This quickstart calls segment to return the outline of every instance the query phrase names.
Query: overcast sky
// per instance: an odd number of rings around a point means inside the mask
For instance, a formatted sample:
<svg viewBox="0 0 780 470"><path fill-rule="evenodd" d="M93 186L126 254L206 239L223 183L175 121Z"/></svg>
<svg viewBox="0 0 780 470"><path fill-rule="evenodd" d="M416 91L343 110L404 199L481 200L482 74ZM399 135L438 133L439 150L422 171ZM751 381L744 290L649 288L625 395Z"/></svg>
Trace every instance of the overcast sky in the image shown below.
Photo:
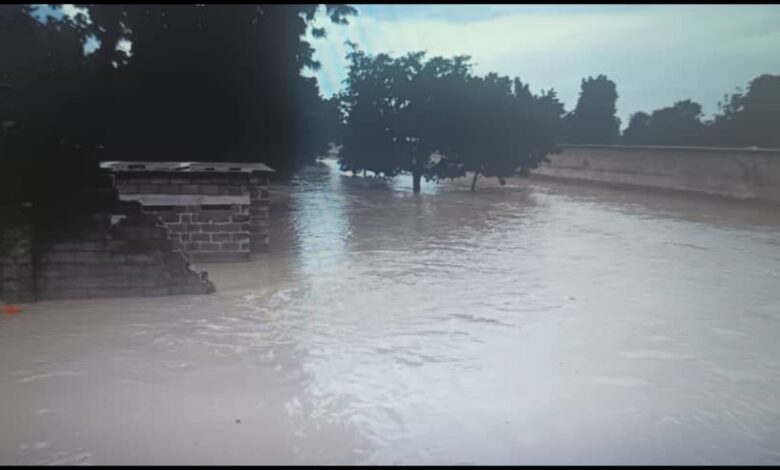
<svg viewBox="0 0 780 470"><path fill-rule="evenodd" d="M522 78L534 90L554 88L569 110L576 102L582 77L605 74L618 85L618 114L625 127L629 115L637 110L650 111L689 98L701 103L705 114L716 112L718 100L762 73L780 74L780 5L356 5L360 13L348 26L328 25L327 39L312 39L322 70L316 73L323 95L330 96L341 88L345 73L347 47L345 41L352 40L369 53L388 52L398 54L415 50L427 50L430 55L471 55L479 74L492 71ZM326 19L317 19L322 26L327 24Z"/></svg>

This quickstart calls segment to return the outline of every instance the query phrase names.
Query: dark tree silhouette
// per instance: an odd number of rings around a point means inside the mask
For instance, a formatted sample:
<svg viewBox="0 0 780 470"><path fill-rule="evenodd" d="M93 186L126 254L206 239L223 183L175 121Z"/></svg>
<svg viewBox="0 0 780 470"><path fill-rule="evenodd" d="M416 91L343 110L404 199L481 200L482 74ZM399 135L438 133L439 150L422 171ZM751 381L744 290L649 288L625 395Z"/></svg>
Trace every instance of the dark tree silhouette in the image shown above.
<svg viewBox="0 0 780 470"><path fill-rule="evenodd" d="M566 115L564 119L566 128L566 139L569 143L592 144L611 144L616 143L620 136L620 121L616 116L616 104L618 97L615 83L602 74L595 78L591 77L582 80L579 98L574 110Z"/></svg>
<svg viewBox="0 0 780 470"><path fill-rule="evenodd" d="M751 80L746 93L739 89L731 95L726 95L723 102L719 103L719 113L711 120L702 120L702 109L699 104L690 100L677 101L673 106L653 111L651 115L643 112L638 112L632 115L629 124L622 136L622 142L631 145L663 145L694 146L709 145L727 147L749 147L780 148L780 80L780 76L764 74Z"/></svg>
<svg viewBox="0 0 780 470"><path fill-rule="evenodd" d="M622 136L623 143L634 145L647 145L651 143L649 137L649 131L651 116L644 112L640 111L631 115L629 119L629 123Z"/></svg>
<svg viewBox="0 0 780 470"><path fill-rule="evenodd" d="M353 47L353 51L348 56L351 62L346 83L348 88L339 96L346 119L344 131L340 141L339 163L342 170L355 173L365 170L369 170L382 177L393 177L401 171L401 164L395 160L400 152L396 140L395 134L391 126L391 114L396 112L393 101L389 82L390 70L392 60L386 53L371 57Z"/></svg>
<svg viewBox="0 0 780 470"><path fill-rule="evenodd" d="M95 144L91 139L90 125L94 116L89 113L90 69L85 62L83 52L83 16L72 20L51 18L44 23L32 17L33 7L26 5L1 5L0 10L0 148L0 203L15 203L25 201L41 204L61 203L86 208L93 203L83 190L100 183Z"/></svg>
<svg viewBox="0 0 780 470"><path fill-rule="evenodd" d="M746 93L739 91L725 97L724 103L720 103L720 113L716 115L713 124L713 140L717 145L732 146L752 146L768 148L780 148L780 75L772 75L764 74L752 80L749 85Z"/></svg>
<svg viewBox="0 0 780 470"><path fill-rule="evenodd" d="M414 192L420 192L420 179L434 180L464 176L468 171L473 173L472 190L479 175L499 178L502 183L506 177L527 173L541 162L547 154L556 150L555 144L560 133L563 107L552 90L535 97L520 80L491 74L483 78L471 76L469 58L464 56L451 59L436 57L424 61L424 53L413 53L395 59L386 54L371 56L355 49L348 55L351 61L346 91L342 97L347 120L340 157L341 169L356 172L368 170L386 177L392 177L402 172L412 173Z"/></svg>
<svg viewBox="0 0 780 470"><path fill-rule="evenodd" d="M97 163L100 159L264 161L286 176L327 149L337 127L330 125L336 106L320 98L315 79L302 77L301 70L318 68L311 46L302 36L312 24L318 5L108 5L82 4L88 15L50 17L42 22L33 18L34 7L26 5L0 6L0 166L0 181L3 200L61 201L92 185L101 184ZM357 11L344 5L325 5L331 22L342 23ZM86 56L83 48L89 37L97 38L99 48ZM323 37L325 29L317 26L312 33ZM62 6L49 5L55 12Z"/></svg>
<svg viewBox="0 0 780 470"><path fill-rule="evenodd" d="M489 74L485 77L470 77L460 99L461 108L453 114L460 118L451 133L454 150L450 155L460 164L463 171L472 173L471 191L475 190L479 176L496 177L503 186L507 177L527 174L544 160L548 154L558 151L556 143L559 136L564 108L552 90L536 96L531 93L529 87L516 78L512 80L495 74Z"/></svg>
<svg viewBox="0 0 780 470"><path fill-rule="evenodd" d="M623 135L623 142L628 144L643 145L675 145L700 146L708 143L707 128L701 119L702 113L700 105L690 100L677 101L673 106L660 109L655 111L649 116L645 113L640 112L632 115L628 126Z"/></svg>
<svg viewBox="0 0 780 470"><path fill-rule="evenodd" d="M90 16L104 21L91 31L101 43L96 55L113 64L104 68L100 82L111 92L101 95L103 128L100 133L106 138L106 153L125 159L171 160L264 161L286 176L325 150L330 139L319 132L328 104L320 97L315 79L300 76L303 69L318 69L311 45L302 38L315 14L316 5L89 5ZM332 21L343 22L356 10L342 5L326 5ZM126 57L116 50L122 39L132 43L131 56ZM322 36L325 29L316 28L315 35Z"/></svg>
<svg viewBox="0 0 780 470"><path fill-rule="evenodd" d="M383 177L392 177L402 172L412 173L414 191L419 193L421 178L434 179L444 174L444 161L432 159L434 153L443 146L446 132L441 114L452 95L453 83L464 80L469 68L468 57L457 57L450 59L435 57L425 61L423 52L410 53L400 58L392 58L386 54L371 56L354 47L348 56L351 61L345 91L341 97L347 120L340 153L340 165L343 170L357 172L369 170Z"/></svg>

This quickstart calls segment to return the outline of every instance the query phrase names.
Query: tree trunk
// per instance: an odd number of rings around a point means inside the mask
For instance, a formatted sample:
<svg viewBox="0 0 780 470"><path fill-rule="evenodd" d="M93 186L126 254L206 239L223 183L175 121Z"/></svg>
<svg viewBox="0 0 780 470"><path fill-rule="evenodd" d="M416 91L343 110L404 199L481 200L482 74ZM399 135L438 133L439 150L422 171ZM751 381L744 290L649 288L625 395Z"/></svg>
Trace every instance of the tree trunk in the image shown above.
<svg viewBox="0 0 780 470"><path fill-rule="evenodd" d="M421 189L421 180L422 174L420 173L413 173L413 192L416 193L420 193Z"/></svg>
<svg viewBox="0 0 780 470"><path fill-rule="evenodd" d="M473 193L476 189L476 184L479 173L475 171L473 177L471 185L471 190Z"/></svg>

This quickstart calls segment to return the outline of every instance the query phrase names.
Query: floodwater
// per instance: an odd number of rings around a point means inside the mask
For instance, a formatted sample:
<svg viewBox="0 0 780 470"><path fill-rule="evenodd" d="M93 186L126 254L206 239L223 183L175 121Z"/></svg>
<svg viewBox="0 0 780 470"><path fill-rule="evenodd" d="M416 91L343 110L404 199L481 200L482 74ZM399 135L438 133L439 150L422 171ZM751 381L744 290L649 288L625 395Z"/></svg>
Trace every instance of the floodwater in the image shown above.
<svg viewBox="0 0 780 470"><path fill-rule="evenodd" d="M484 180L475 194L468 192L468 182L424 184L423 194L413 196L408 178L391 183L342 175L330 161L272 192L272 252L249 263L207 266L219 292L210 296L42 302L25 306L21 315L0 317L0 464L304 464L308 463L449 464L780 464L780 210L775 207L694 196L533 181L512 181L505 188Z"/></svg>

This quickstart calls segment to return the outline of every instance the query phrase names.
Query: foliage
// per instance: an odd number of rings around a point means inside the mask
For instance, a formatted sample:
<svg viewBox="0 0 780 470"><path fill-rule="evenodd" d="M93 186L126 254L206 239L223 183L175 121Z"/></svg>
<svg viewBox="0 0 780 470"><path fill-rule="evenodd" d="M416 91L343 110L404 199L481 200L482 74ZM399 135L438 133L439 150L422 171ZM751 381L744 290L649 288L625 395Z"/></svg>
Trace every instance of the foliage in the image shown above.
<svg viewBox="0 0 780 470"><path fill-rule="evenodd" d="M678 146L682 145L695 146L700 146L708 143L707 128L701 119L702 113L700 104L689 100L677 101L673 106L660 109L655 111L650 116L642 112L636 113L631 117L628 128L624 131L623 142L627 144L644 145L659 145Z"/></svg>
<svg viewBox="0 0 780 470"><path fill-rule="evenodd" d="M436 57L426 60L422 51L395 58L385 54L369 55L354 47L349 55L350 65L346 91L341 97L346 120L339 161L342 169L355 172L368 170L385 177L392 177L403 172L412 173L415 192L420 190L420 179L434 180L464 176L466 172L502 178L518 174L525 174L555 149L563 107L552 90L535 97L522 82L493 74L482 77L472 76L469 56L449 58Z"/></svg>
<svg viewBox="0 0 780 470"><path fill-rule="evenodd" d="M453 127L454 151L451 155L460 163L463 171L472 173L472 191L479 176L496 177L504 185L504 178L517 175L526 175L546 158L547 154L557 152L557 140L559 136L564 108L558 100L554 91L544 92L538 96L531 94L528 84L523 84L520 80L489 73L486 77L470 77L462 94L461 107L454 115L459 117L459 124Z"/></svg>
<svg viewBox="0 0 780 470"><path fill-rule="evenodd" d="M631 116L629 124L622 137L622 143L633 145L655 145L744 147L780 148L780 85L780 75L765 75L754 78L750 83L746 92L739 89L731 95L726 95L723 102L718 104L720 112L708 121L702 120L702 109L699 104L690 100L677 101L673 106L653 111L652 114L638 112Z"/></svg>
<svg viewBox="0 0 780 470"><path fill-rule="evenodd" d="M61 202L83 198L80 188L99 183L95 147L90 139L89 127L93 116L85 111L89 90L88 81L90 73L83 56L83 36L79 17L74 21L50 19L49 23L43 24L31 16L32 8L26 5L1 5L0 10L0 143L0 205L10 202L55 200Z"/></svg>
<svg viewBox="0 0 780 470"><path fill-rule="evenodd" d="M720 114L715 116L713 124L713 140L716 145L733 146L752 146L768 148L780 148L780 75L771 75L765 74L755 78L750 82L747 92L738 91L731 95L727 95L724 103L720 104Z"/></svg>
<svg viewBox="0 0 780 470"><path fill-rule="evenodd" d="M302 38L314 19L318 5L140 5L80 4L87 13L38 21L30 5L3 5L0 9L0 161L3 200L57 201L61 196L99 183L97 162L101 159L235 161L264 161L285 177L326 151L336 129L328 126L336 105L321 98L315 79L301 76L301 71L318 68L311 45ZM346 5L325 5L325 10L331 22L344 23L356 10ZM98 49L86 55L83 48L90 37L97 40ZM68 180L68 192L55 185ZM317 27L317 35L322 36L326 30ZM48 5L56 11L62 5Z"/></svg>
<svg viewBox="0 0 780 470"><path fill-rule="evenodd" d="M568 143L589 144L611 144L616 143L620 136L620 121L616 116L616 104L618 97L615 83L604 75L599 75L595 78L589 77L581 81L581 91L575 109L564 117L566 129L566 139Z"/></svg>
<svg viewBox="0 0 780 470"><path fill-rule="evenodd" d="M450 59L435 57L426 61L423 52L410 53L395 59L386 54L371 56L354 47L348 57L351 62L346 82L347 88L340 98L347 118L340 161L342 169L355 172L369 170L383 177L392 177L402 172L412 172L415 190L419 190L420 178L433 179L440 175L444 166L442 161L434 161L431 157L438 150L446 146L448 130L444 124L443 113L454 97L455 84L464 80L470 66L468 57L462 56Z"/></svg>
<svg viewBox="0 0 780 470"><path fill-rule="evenodd" d="M302 38L314 16L318 5L125 5L89 5L90 15L103 19L107 24L91 31L102 42L97 54L119 63L100 80L117 92L102 96L113 100L104 109L104 122L111 122L103 131L108 140L106 147L123 159L227 161L263 161L281 173L288 175L326 150L330 137L321 134L323 115L327 114L327 104L320 96L315 79L300 76L305 69L316 70L321 65L313 60L312 46ZM342 5L326 5L331 21L342 23L356 10ZM132 42L132 57L118 56L117 48L123 40ZM317 34L325 34L320 27Z"/></svg>

